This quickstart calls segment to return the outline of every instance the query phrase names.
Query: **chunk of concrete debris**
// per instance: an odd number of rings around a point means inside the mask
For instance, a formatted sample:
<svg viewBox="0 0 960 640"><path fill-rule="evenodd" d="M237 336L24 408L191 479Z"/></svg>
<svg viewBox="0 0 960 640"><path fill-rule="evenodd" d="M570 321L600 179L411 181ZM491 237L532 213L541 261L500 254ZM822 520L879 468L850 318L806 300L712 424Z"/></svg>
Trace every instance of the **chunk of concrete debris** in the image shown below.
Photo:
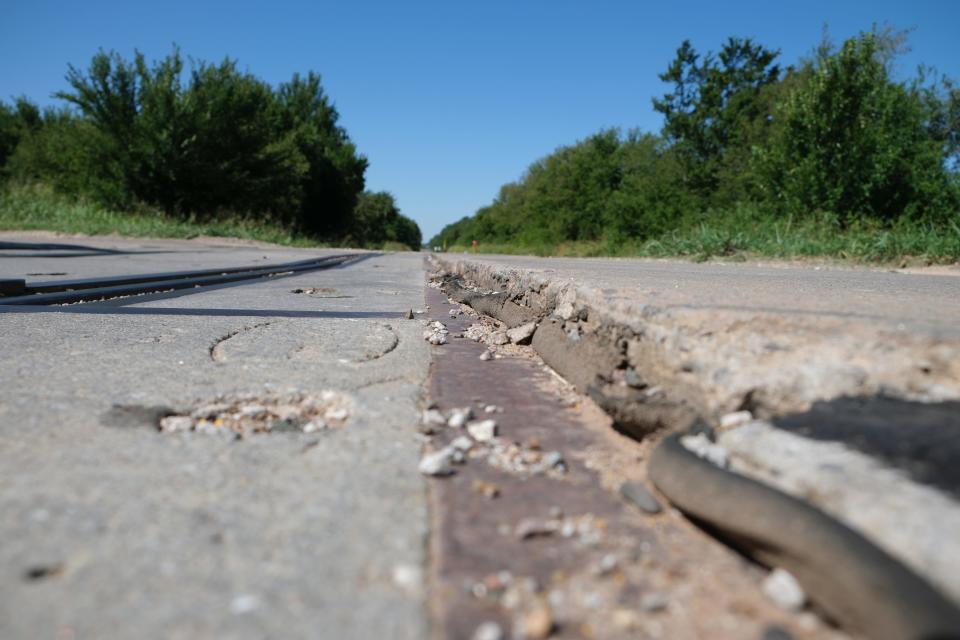
<svg viewBox="0 0 960 640"><path fill-rule="evenodd" d="M753 420L753 414L749 411L737 411L723 415L720 420L720 429L725 430L735 428L747 423Z"/></svg>
<svg viewBox="0 0 960 640"><path fill-rule="evenodd" d="M537 322L530 322L507 330L506 333L507 337L511 343L521 345L529 344L536 330L537 326Z"/></svg>
<svg viewBox="0 0 960 640"><path fill-rule="evenodd" d="M721 446L710 441L706 434L702 433L694 435L688 435L681 437L680 442L687 449L699 457L708 461L722 468L726 468L728 462L726 450Z"/></svg>
<svg viewBox="0 0 960 640"><path fill-rule="evenodd" d="M450 309L448 313L449 315L450 316L455 318L456 317L460 314L460 310L457 308L453 308L455 309Z"/></svg>
<svg viewBox="0 0 960 640"><path fill-rule="evenodd" d="M762 586L764 593L778 606L789 611L798 611L803 607L806 601L806 596L800 584L792 574L781 568L776 568L765 579Z"/></svg>
<svg viewBox="0 0 960 640"><path fill-rule="evenodd" d="M329 409L325 412L324 417L327 420L341 421L346 419L349 415L348 409L342 408L335 408Z"/></svg>
<svg viewBox="0 0 960 640"><path fill-rule="evenodd" d="M453 449L465 452L470 450L473 447L474 443L469 437L463 436L459 436L452 441L450 445Z"/></svg>
<svg viewBox="0 0 960 640"><path fill-rule="evenodd" d="M419 464L418 468L421 474L432 476L440 476L449 475L453 473L452 463L453 459L454 449L448 447L435 452L424 455Z"/></svg>
<svg viewBox="0 0 960 640"><path fill-rule="evenodd" d="M190 431L194 424L193 420L187 416L168 416L160 419L160 430L166 433L170 433L186 431Z"/></svg>
<svg viewBox="0 0 960 640"><path fill-rule="evenodd" d="M566 470L566 465L565 460L561 452L557 451L552 451L547 453L543 457L543 462L547 468L551 468L561 470Z"/></svg>
<svg viewBox="0 0 960 640"><path fill-rule="evenodd" d="M467 424L467 431L473 438L479 442L490 442L497 434L497 422L492 419L488 419Z"/></svg>
<svg viewBox="0 0 960 640"><path fill-rule="evenodd" d="M640 602L640 609L645 612L654 612L661 611L667 608L669 601L665 595L658 593L649 593L641 597Z"/></svg>
<svg viewBox="0 0 960 640"><path fill-rule="evenodd" d="M469 419L473 417L473 412L471 408L467 407L465 408L458 408L452 410L446 423L448 427L455 428L463 428Z"/></svg>
<svg viewBox="0 0 960 640"><path fill-rule="evenodd" d="M436 333L432 333L427 339L428 342L433 345L441 345L446 344L447 340L445 334Z"/></svg>
<svg viewBox="0 0 960 640"><path fill-rule="evenodd" d="M503 629L495 622L489 621L483 623L477 627L471 637L471 640L503 640L504 636Z"/></svg>
<svg viewBox="0 0 960 640"><path fill-rule="evenodd" d="M631 502L648 514L655 514L660 513L662 509L656 497L648 490L646 486L638 482L627 481L621 485L619 491L622 497Z"/></svg>
<svg viewBox="0 0 960 640"><path fill-rule="evenodd" d="M305 433L312 433L323 430L327 428L327 424L322 420L312 420L303 425L302 430Z"/></svg>
<svg viewBox="0 0 960 640"><path fill-rule="evenodd" d="M525 640L542 640L548 638L554 630L554 623L551 611L546 605L542 605L533 608L525 612L518 621L516 627L516 636Z"/></svg>
<svg viewBox="0 0 960 640"><path fill-rule="evenodd" d="M526 540L531 538L549 536L558 532L560 528L560 523L556 520L545 520L534 518L525 518L516 525L514 532L515 537L520 540Z"/></svg>
<svg viewBox="0 0 960 640"><path fill-rule="evenodd" d="M489 344L498 346L507 344L510 341L505 331L496 331L491 333L490 333L487 339Z"/></svg>
<svg viewBox="0 0 960 640"><path fill-rule="evenodd" d="M431 424L439 426L443 426L446 425L447 421L442 412L436 409L428 409L422 413L422 423L427 424Z"/></svg>
<svg viewBox="0 0 960 640"><path fill-rule="evenodd" d="M491 360L493 356L492 355L489 351L484 351L479 357L479 359L483 361L487 361Z"/></svg>

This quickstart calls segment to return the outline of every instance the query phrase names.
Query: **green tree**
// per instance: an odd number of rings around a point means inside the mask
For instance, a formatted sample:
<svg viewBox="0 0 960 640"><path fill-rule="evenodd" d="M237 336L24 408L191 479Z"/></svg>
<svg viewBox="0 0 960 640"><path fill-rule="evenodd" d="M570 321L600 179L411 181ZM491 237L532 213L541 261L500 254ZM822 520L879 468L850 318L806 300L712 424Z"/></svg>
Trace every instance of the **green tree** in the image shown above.
<svg viewBox="0 0 960 640"><path fill-rule="evenodd" d="M770 104L761 98L764 88L777 82L780 77L780 67L774 63L780 51L769 50L747 38L730 37L716 56L711 52L701 57L687 39L682 43L667 70L659 76L662 81L673 85L673 89L662 97L653 99L654 109L664 115L663 135L673 147L682 163L684 184L698 194L709 197L718 187L720 173L725 163L756 136L756 121L766 121Z"/></svg>
<svg viewBox="0 0 960 640"><path fill-rule="evenodd" d="M937 220L956 209L956 199L945 167L948 133L938 140L931 128L932 112L918 83L893 83L886 64L889 47L882 46L876 33L865 33L846 41L835 54L824 48L812 64L805 82L800 83L777 108L775 133L759 152L759 169L764 175L768 198L788 212L803 215L818 211L834 213L843 225L860 216L891 222L899 218Z"/></svg>

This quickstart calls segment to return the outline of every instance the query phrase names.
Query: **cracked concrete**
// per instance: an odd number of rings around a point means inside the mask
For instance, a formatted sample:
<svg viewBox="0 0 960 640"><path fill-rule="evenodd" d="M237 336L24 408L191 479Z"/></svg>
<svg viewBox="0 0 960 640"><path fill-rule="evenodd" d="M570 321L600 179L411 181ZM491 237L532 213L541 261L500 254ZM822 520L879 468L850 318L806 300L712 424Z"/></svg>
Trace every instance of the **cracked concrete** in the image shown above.
<svg viewBox="0 0 960 640"><path fill-rule="evenodd" d="M751 418L770 419L807 412L815 403L847 397L885 397L912 404L913 417L929 409L947 416L936 432L925 430L926 446L916 446L905 464L922 463L923 452L953 434L960 419L937 409L960 397L960 279L954 275L924 275L797 266L698 265L638 260L570 260L486 256L466 257L437 255L437 265L465 280L473 296L494 301L498 309L513 304L541 322L532 344L544 360L596 400L627 433L639 438L665 430L686 428L698 421L708 428L720 425L727 413L747 410ZM813 503L860 532L960 602L960 548L949 524L960 517L960 503L926 477L911 478L890 466L890 460L856 451L856 441L873 437L877 425L861 425L832 444L812 442L801 436L762 428L748 419L748 425L725 429L716 437L729 449L737 469ZM884 427L890 439L906 438L914 421L885 412L877 420L898 420ZM819 451L843 471L840 478L826 478L818 469Z"/></svg>

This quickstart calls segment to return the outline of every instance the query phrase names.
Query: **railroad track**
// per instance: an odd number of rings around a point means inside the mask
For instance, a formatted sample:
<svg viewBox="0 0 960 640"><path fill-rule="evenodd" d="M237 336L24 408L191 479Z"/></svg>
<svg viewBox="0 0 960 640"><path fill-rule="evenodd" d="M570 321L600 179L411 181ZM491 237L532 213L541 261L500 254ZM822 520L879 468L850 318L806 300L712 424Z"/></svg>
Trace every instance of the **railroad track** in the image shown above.
<svg viewBox="0 0 960 640"><path fill-rule="evenodd" d="M31 305L55 305L99 301L119 297L217 285L240 281L282 276L302 272L331 268L355 261L371 254L348 253L285 263L173 272L149 273L86 279L56 280L29 283L24 280L12 279L0 280L0 306Z"/></svg>

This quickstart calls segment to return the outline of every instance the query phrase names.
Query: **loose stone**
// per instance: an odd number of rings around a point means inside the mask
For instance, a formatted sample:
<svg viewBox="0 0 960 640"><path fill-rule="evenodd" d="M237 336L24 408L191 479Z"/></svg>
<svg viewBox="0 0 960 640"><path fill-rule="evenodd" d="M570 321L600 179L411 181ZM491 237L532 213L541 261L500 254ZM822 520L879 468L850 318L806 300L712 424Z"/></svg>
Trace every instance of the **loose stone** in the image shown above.
<svg viewBox="0 0 960 640"><path fill-rule="evenodd" d="M473 415L472 409L468 408L456 409L452 410L451 414L447 422L447 426L453 428L463 428L467 422Z"/></svg>
<svg viewBox="0 0 960 640"><path fill-rule="evenodd" d="M467 431L473 438L479 442L490 442L497 434L497 424L495 420L490 419L467 424Z"/></svg>
<svg viewBox="0 0 960 640"><path fill-rule="evenodd" d="M665 595L658 593L652 593L642 596L640 602L640 607L642 611L651 612L661 611L667 608L669 601Z"/></svg>
<svg viewBox="0 0 960 640"><path fill-rule="evenodd" d="M642 483L629 481L623 483L619 489L620 495L637 506L646 513L653 514L660 513L662 509L656 497Z"/></svg>
<svg viewBox="0 0 960 640"><path fill-rule="evenodd" d="M193 421L190 417L184 416L168 416L160 420L160 427L161 431L168 433L183 431L189 431L193 426Z"/></svg>
<svg viewBox="0 0 960 640"><path fill-rule="evenodd" d="M537 327L537 322L530 322L506 331L507 338L513 343L518 345L529 344L533 335Z"/></svg>
<svg viewBox="0 0 960 640"><path fill-rule="evenodd" d="M495 622L486 622L479 625L472 635L472 640L503 640L504 636L502 628Z"/></svg>
<svg viewBox="0 0 960 640"><path fill-rule="evenodd" d="M554 627L552 615L548 607L544 606L540 606L526 612L520 619L517 630L518 637L531 640L542 640L549 637Z"/></svg>
<svg viewBox="0 0 960 640"><path fill-rule="evenodd" d="M507 335L504 331L497 331L491 333L488 337L488 342L493 345L504 345L508 343L509 339Z"/></svg>
<svg viewBox="0 0 960 640"><path fill-rule="evenodd" d="M453 470L451 464L454 450L450 448L445 448L433 453L425 455L421 460L418 468L421 474L432 476L440 476L452 474Z"/></svg>
<svg viewBox="0 0 960 640"><path fill-rule="evenodd" d="M525 518L518 523L514 530L514 535L520 540L526 540L534 537L549 536L557 532L559 528L559 523L554 520L542 520L534 518Z"/></svg>
<svg viewBox="0 0 960 640"><path fill-rule="evenodd" d="M406 312L405 317L406 319L410 320L414 319L414 313L412 309L411 309Z"/></svg>
<svg viewBox="0 0 960 640"><path fill-rule="evenodd" d="M429 409L424 411L422 417L422 423L440 426L443 426L448 422L441 412L435 409Z"/></svg>
<svg viewBox="0 0 960 640"><path fill-rule="evenodd" d="M465 452L469 451L474 445L473 441L469 437L463 436L459 436L452 441L450 445L453 449Z"/></svg>
<svg viewBox="0 0 960 640"><path fill-rule="evenodd" d="M793 575L782 568L775 568L763 582L763 592L778 606L789 611L798 611L803 607L806 601L806 596L802 588Z"/></svg>
<svg viewBox="0 0 960 640"><path fill-rule="evenodd" d="M753 414L749 411L738 411L723 415L720 420L720 429L723 430L735 428L747 423L753 419Z"/></svg>
<svg viewBox="0 0 960 640"><path fill-rule="evenodd" d="M492 359L492 354L488 351L484 351L479 357L480 360L484 361L488 361Z"/></svg>
<svg viewBox="0 0 960 640"><path fill-rule="evenodd" d="M727 452L723 447L710 441L708 437L702 433L684 436L679 440L684 447L698 456L722 468L726 468L727 464Z"/></svg>

